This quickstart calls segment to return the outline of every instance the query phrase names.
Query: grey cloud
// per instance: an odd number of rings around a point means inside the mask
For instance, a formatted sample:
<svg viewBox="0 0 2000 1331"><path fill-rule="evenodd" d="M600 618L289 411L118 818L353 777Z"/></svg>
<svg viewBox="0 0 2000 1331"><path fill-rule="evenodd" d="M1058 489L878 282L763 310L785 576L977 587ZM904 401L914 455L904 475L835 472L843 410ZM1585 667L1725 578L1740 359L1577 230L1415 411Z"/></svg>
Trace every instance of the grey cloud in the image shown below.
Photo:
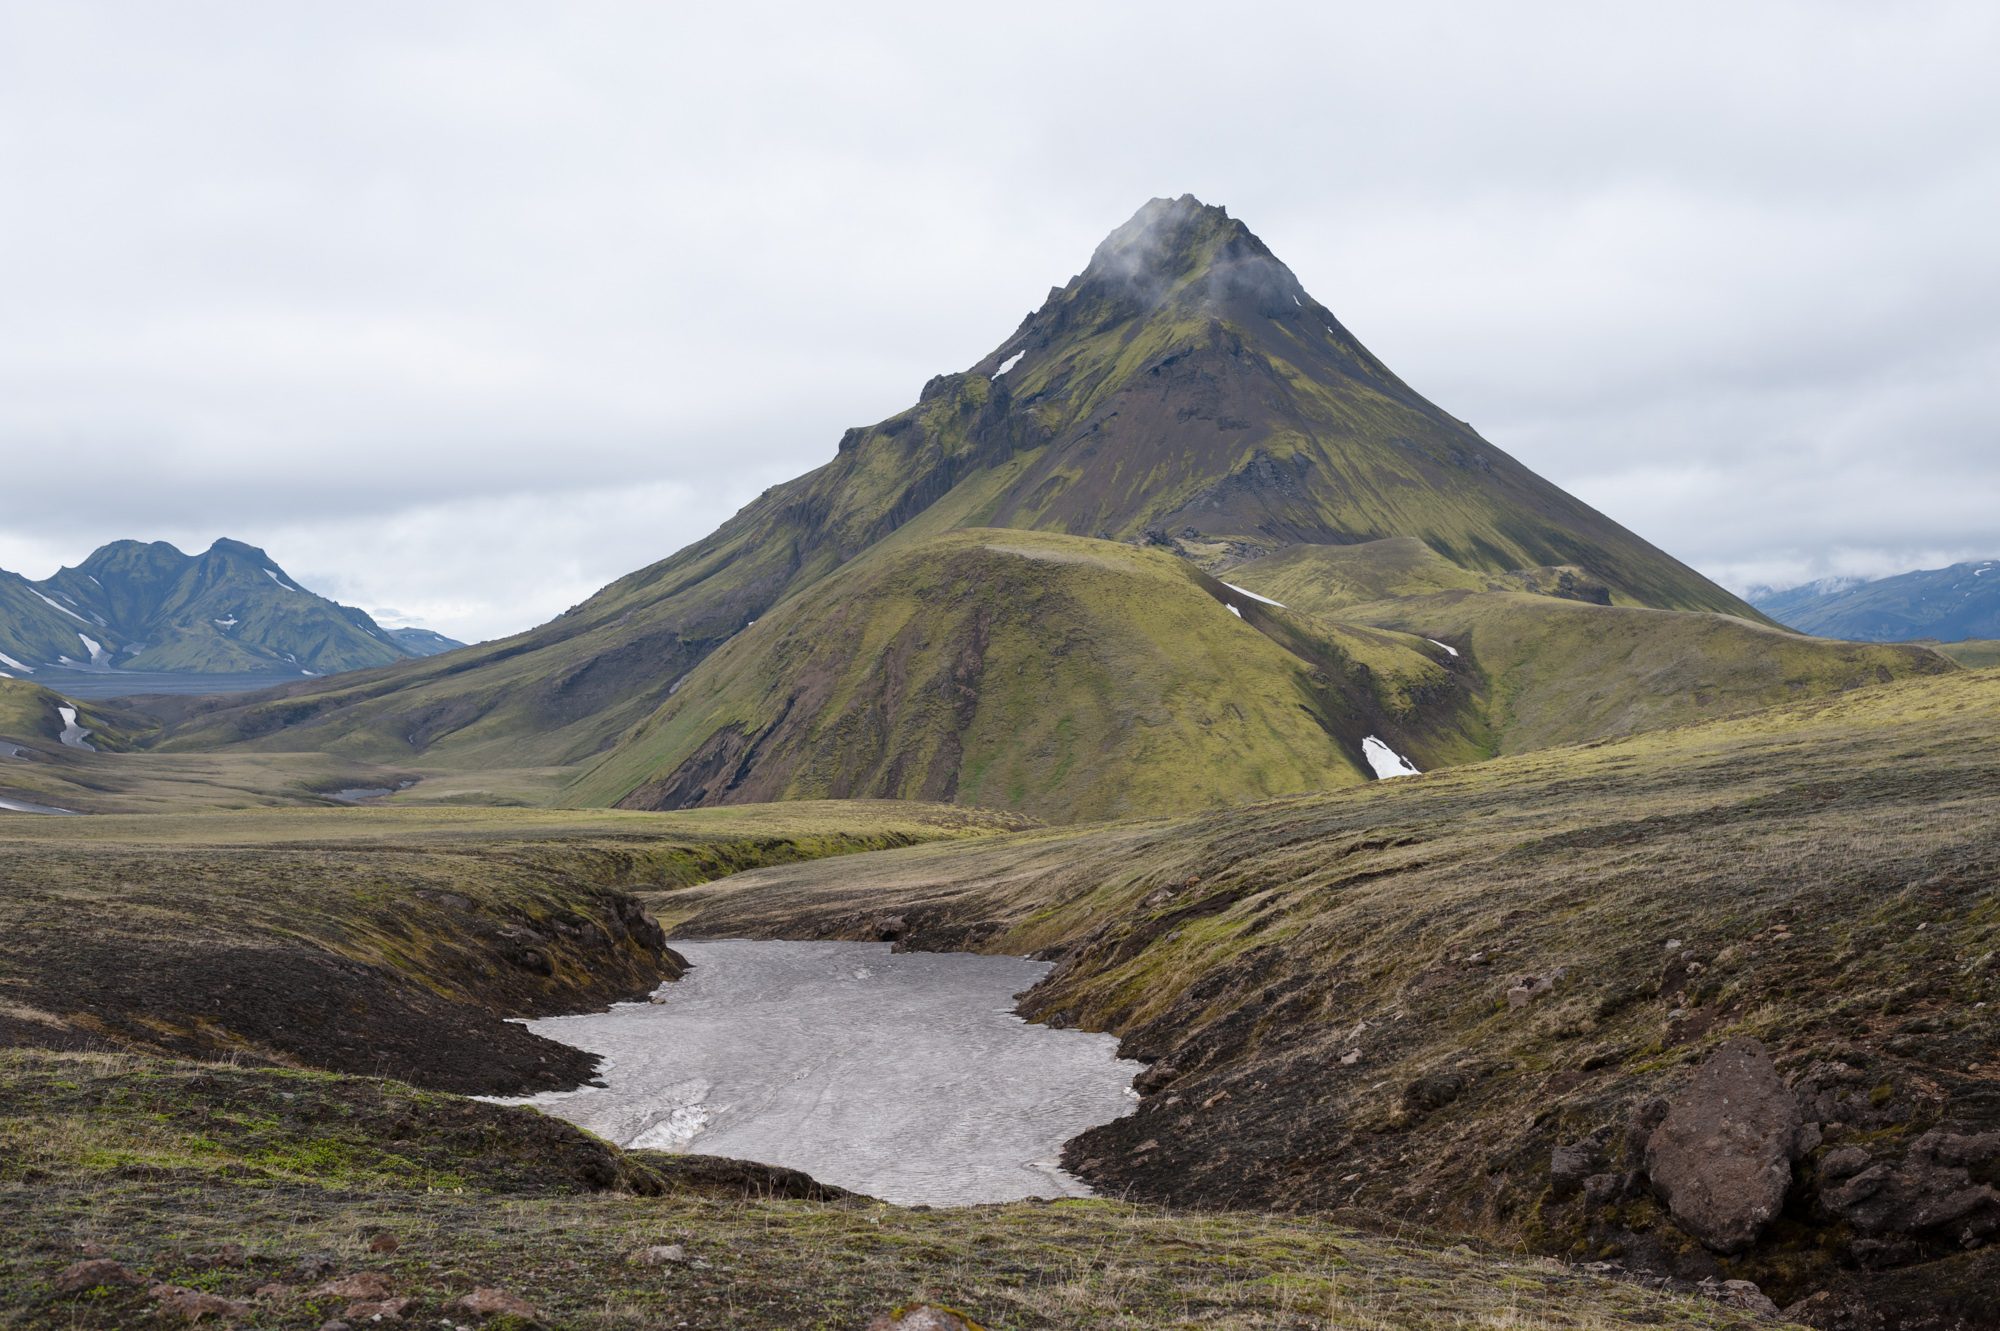
<svg viewBox="0 0 2000 1331"><path fill-rule="evenodd" d="M0 564L38 575L112 537L245 538L350 603L398 605L454 636L490 636L547 617L598 585L693 539L766 485L826 460L842 430L900 409L932 373L974 364L1147 197L1193 192L1246 220L1322 302L1411 384L1544 473L1696 565L1737 584L2000 553L1989 497L2000 492L2000 254L1987 238L2000 193L1999 11L1987 4L1689 4L1651 11L1583 4L1353 6L1192 4L695 8L634 3L281 6L194 0L172 6L0 3L0 447L9 479Z"/></svg>

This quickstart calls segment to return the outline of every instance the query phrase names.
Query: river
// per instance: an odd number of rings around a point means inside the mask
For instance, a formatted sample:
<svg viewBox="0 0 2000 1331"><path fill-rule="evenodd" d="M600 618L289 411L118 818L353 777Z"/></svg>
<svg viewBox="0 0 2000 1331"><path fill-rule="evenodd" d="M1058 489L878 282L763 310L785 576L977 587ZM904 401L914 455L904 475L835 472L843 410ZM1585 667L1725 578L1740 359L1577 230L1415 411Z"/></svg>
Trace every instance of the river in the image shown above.
<svg viewBox="0 0 2000 1331"><path fill-rule="evenodd" d="M535 1033L606 1056L598 1086L524 1100L622 1145L727 1156L796 1168L832 1185L902 1204L952 1205L1089 1194L1086 1187L1057 1164L1064 1141L1135 1108L1130 1082L1142 1065L1116 1058L1116 1037L1030 1025L1012 1012L1016 995L1047 974L1049 964L1018 957L892 951L887 943L719 941L674 944L694 969L646 1002L527 1023Z"/></svg>

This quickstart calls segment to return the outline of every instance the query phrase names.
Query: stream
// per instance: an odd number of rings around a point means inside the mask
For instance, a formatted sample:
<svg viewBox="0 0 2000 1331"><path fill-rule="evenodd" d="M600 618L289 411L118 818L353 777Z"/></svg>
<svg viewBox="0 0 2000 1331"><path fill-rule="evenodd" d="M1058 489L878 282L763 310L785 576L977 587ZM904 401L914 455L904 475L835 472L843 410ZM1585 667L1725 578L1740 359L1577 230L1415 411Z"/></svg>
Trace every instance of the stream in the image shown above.
<svg viewBox="0 0 2000 1331"><path fill-rule="evenodd" d="M1058 1164L1062 1143L1137 1106L1129 1084L1142 1065L1116 1058L1116 1037L1033 1025L1013 1014L1014 997L1049 973L1049 964L1018 957L892 951L887 943L732 941L673 943L694 969L644 1002L617 1005L608 1011L526 1022L537 1034L605 1056L598 1076L606 1085L519 1099L625 1146L718 1155L801 1169L820 1181L900 1204L956 1205L1090 1194Z"/></svg>

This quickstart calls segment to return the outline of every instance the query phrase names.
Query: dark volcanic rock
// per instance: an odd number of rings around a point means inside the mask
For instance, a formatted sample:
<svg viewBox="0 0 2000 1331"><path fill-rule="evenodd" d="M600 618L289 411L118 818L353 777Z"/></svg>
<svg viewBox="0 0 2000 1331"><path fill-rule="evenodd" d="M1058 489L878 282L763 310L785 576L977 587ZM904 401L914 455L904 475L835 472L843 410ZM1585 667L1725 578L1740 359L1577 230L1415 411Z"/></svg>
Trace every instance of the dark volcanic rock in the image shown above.
<svg viewBox="0 0 2000 1331"><path fill-rule="evenodd" d="M1858 1150L1832 1152L1822 1164L1822 1206L1867 1236L1913 1235L1949 1228L1966 1247L1985 1240L2000 1228L2000 1191L1973 1178L1971 1169L2000 1160L2000 1133L1956 1134L1940 1129L1923 1134L1899 1163L1868 1163Z"/></svg>
<svg viewBox="0 0 2000 1331"><path fill-rule="evenodd" d="M1647 1173L1680 1226L1714 1251L1729 1253L1745 1250L1781 1210L1791 1181L1791 1166L1802 1122L1798 1107L1760 1041L1744 1038L1727 1041L1709 1056L1687 1086L1669 1100L1668 1114L1648 1140L1645 1155Z"/></svg>

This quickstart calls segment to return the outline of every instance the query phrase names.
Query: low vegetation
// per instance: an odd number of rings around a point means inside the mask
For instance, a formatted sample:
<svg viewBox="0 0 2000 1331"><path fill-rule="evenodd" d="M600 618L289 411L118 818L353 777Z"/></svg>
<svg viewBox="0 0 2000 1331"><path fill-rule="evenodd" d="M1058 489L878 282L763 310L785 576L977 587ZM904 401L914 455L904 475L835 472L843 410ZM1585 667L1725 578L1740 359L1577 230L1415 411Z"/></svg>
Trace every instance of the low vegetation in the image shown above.
<svg viewBox="0 0 2000 1331"><path fill-rule="evenodd" d="M1992 1248L1952 1227L1863 1234L1820 1207L1819 1159L1848 1146L1893 1169L1929 1130L2000 1131L2000 897L2000 676L1969 672L1872 688L1791 707L1185 820L1045 832L754 873L653 899L672 933L863 936L888 912L902 917L910 946L1044 953L1061 964L1025 1005L1036 1018L1121 1033L1126 1054L1152 1061L1142 1111L1073 1142L1067 1161L1104 1188L1152 1201L1385 1214L1677 1274L1750 1277L1784 1303L1816 1295L1890 1298L1898 1267L1921 1262L1920 1296L1940 1308L1995 1279ZM1628 1178L1632 1116L1732 1035L1761 1040L1793 1086L1831 1097L1791 1211L1749 1253L1720 1258L1680 1232L1649 1193L1626 1182L1593 1202L1552 1182L1554 1148L1582 1145L1608 1179Z"/></svg>
<svg viewBox="0 0 2000 1331"><path fill-rule="evenodd" d="M962 1309L990 1328L1320 1328L1748 1331L1753 1317L1712 1300L1677 1297L1534 1259L1409 1234L1393 1238L1328 1223L1239 1214L1185 1214L1097 1200L921 1212L831 1195L784 1171L692 1158L620 1152L554 1119L368 1079L105 1056L0 1051L0 1324L118 1329L210 1303L210 1319L247 1327L312 1327L337 1316L362 1325L388 1302L404 1324L472 1323L460 1302L482 1288L519 1301L486 1325L585 1328L716 1327L848 1331L895 1307L926 1300Z"/></svg>
<svg viewBox="0 0 2000 1331"><path fill-rule="evenodd" d="M920 805L802 805L670 815L477 809L259 810L232 814L75 818L11 815L0 821L0 1042L63 1048L114 1048L391 1075L468 1092L576 1084L588 1076L596 1060L532 1035L503 1018L585 1009L645 994L677 965L632 895L761 865L1021 827L1021 820Z"/></svg>

